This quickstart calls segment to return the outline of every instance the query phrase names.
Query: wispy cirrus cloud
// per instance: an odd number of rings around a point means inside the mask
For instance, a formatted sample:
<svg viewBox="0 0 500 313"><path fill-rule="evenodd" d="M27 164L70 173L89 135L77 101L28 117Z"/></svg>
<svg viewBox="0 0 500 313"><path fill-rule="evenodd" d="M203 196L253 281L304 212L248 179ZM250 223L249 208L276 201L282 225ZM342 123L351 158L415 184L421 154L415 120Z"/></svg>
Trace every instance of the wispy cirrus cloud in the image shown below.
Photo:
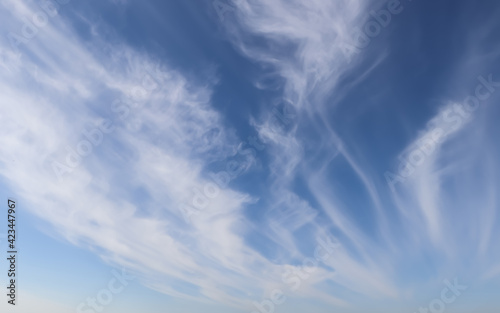
<svg viewBox="0 0 500 313"><path fill-rule="evenodd" d="M278 270L256 252L246 246L243 239L246 226L242 219L242 207L251 198L244 193L225 187L207 209L210 214L202 215L187 225L178 204L192 199L194 189L203 187L209 179L204 168L212 162L230 157L239 143L232 130L226 127L222 117L210 104L215 77L206 77L209 84L199 85L191 82L181 73L126 46L109 44L95 32L91 45L83 44L64 19L57 19L34 39L20 47L21 57L12 54L8 40L3 40L4 64L10 69L1 73L2 132L9 135L0 139L5 148L0 155L2 164L1 174L13 190L28 203L32 213L51 224L55 231L73 244L91 249L109 263L127 267L136 273L145 285L170 295L203 301L216 301L244 307L248 289L258 291L267 280L256 274L264 268L272 272ZM67 159L81 153L78 144L90 140L83 132L88 132L102 143L92 147L92 152L81 157L78 165L61 174L55 168L54 164L68 167ZM24 16L29 16L39 8L22 3L3 2L8 9L16 7L7 26L15 27ZM218 129L217 135L208 141L205 134L212 129ZM149 90L144 88L144 76L156 87ZM103 121L109 133L96 133ZM29 70L36 67L42 70L36 73ZM130 120L136 126L128 128Z"/></svg>
<svg viewBox="0 0 500 313"><path fill-rule="evenodd" d="M273 122L272 106L263 105L261 118L250 120L262 139L269 146L271 179L275 206L283 205L283 198L293 198L279 216L271 215L267 220L269 231L266 236L288 251L297 251L306 239L298 237L306 228L309 233L333 233L346 249L337 253L333 264L337 275L323 279L369 298L400 299L419 296L415 289L433 284L435 275L446 278L459 273L466 279L478 281L477 271L486 261L491 267L498 251L490 246L492 232L498 231L497 202L492 192L496 185L494 177L498 175L489 155L465 150L474 145L477 151L490 151L491 137L479 131L486 121L483 114L463 121L450 137L435 146L433 152L397 192L393 193L383 178L384 169L380 170L378 162L360 154L359 143L343 137L346 131L334 123L335 115L346 111L345 95L353 90L382 64L387 51L379 50L379 57L368 55L365 49L353 64L343 57L343 44L352 36L352 30L363 25L369 11L385 4L381 2L372 4L362 1L313 1L306 4L298 1L234 1L223 22L235 47L247 57L264 65L281 85L282 101L293 104L297 114L292 128L284 129ZM476 250L474 242L479 242L484 256L474 261L477 267L467 268L456 258ZM412 275L405 264L411 264L426 276L419 282L406 278ZM408 138L408 147L401 152L400 157L429 133ZM327 288L315 292L338 296L340 290ZM356 300L345 294L343 299L353 304ZM370 222L364 222L360 215L366 215ZM449 109L444 101L441 112ZM488 167L492 173L481 176ZM303 203L307 203L312 209L305 210ZM450 84L458 81L450 76ZM468 170L461 170L460 166L468 166ZM469 245L460 245L464 239ZM488 225L483 230L478 225ZM437 118L430 116L429 122ZM479 160L486 162L479 166ZM467 178L460 176L467 172Z"/></svg>
<svg viewBox="0 0 500 313"><path fill-rule="evenodd" d="M31 212L47 222L70 243L92 250L108 263L132 269L144 285L168 295L203 302L219 302L241 309L256 310L253 300L259 302L277 289L283 289L289 297L316 301L351 311L377 306L404 307L424 298L428 289L459 274L467 281L492 280L498 277L498 253L493 241L498 232L497 170L493 135L484 133L483 125L492 125L493 118L481 112L469 123L465 123L443 142L418 170L394 194L385 181L379 159L396 159L427 134L424 126L419 134L410 136L399 155L367 155L340 122L347 95L383 65L388 51L372 56L364 49L354 63L345 59L345 42L352 38L352 29L363 26L370 10L386 3L362 1L238 1L232 2L233 18L224 19L229 38L240 53L268 69L254 87L280 91L280 98L268 102L291 110L276 122L276 105L263 106L259 116L248 119L265 146L260 163L268 172L257 180L269 193L257 196L248 188L232 185L222 187L197 215L186 221L181 205L192 204L198 193L214 182L210 174L214 162L227 162L242 146L235 130L227 126L225 115L214 108L212 96L219 77L208 73L203 82L125 44L110 44L84 16L92 39L83 43L65 18L55 17L36 37L19 47L21 54L12 51L8 37L1 40L2 67L7 69L0 74L0 130L10 135L1 137L0 175L31 207ZM299 289L290 288L290 273L300 270L305 260L313 256L320 240L331 237L340 245L326 262L319 262L315 271L301 280ZM61 176L54 171L54 164L67 165L67 156L78 152L79 143L91 140L83 133L98 130L104 121L110 129L85 157ZM24 16L32 16L40 8L20 2L3 1L12 14L2 13L7 28L18 29ZM253 155L245 170L251 172L250 166L259 156ZM467 259L473 250L477 256ZM258 207L249 214L248 207Z"/></svg>

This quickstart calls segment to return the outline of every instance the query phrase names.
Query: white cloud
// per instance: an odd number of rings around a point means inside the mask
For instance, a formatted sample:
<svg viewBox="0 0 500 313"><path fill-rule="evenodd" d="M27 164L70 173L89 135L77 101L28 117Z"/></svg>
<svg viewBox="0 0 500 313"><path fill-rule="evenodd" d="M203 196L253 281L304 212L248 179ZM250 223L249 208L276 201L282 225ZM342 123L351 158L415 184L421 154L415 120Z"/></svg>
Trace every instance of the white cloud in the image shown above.
<svg viewBox="0 0 500 313"><path fill-rule="evenodd" d="M241 210L250 197L226 187L189 225L184 220L179 204L193 199L195 188L202 189L210 180L204 174L205 165L231 156L239 143L231 130L225 127L219 113L210 105L211 86L198 86L166 65L153 62L148 55L138 53L129 47L112 45L95 36L91 46L82 43L63 20L55 19L31 41L21 46L21 56L12 55L8 41L1 42L5 64L9 69L1 74L0 103L2 110L0 132L10 135L0 137L2 146L0 175L8 180L8 185L29 204L32 213L52 224L55 231L74 244L90 248L108 262L133 269L145 285L168 294L201 300L218 300L240 306L245 305L244 299L215 291L233 288L241 290L252 289L257 290L264 279L256 275L260 267L252 265L257 262L266 267L271 265L254 251L246 247L243 239L245 227ZM94 140L99 143L92 146L92 153L81 158L81 163L69 172L64 172L61 182L53 170L54 161L67 167L68 148L78 151L79 144L88 139L81 133L93 130L104 118L115 128L108 133L94 134ZM32 15L38 8L7 2L18 7L14 14L14 19ZM130 194L139 187L146 191L148 199L139 199ZM206 133L216 129L216 133L207 139ZM15 27L19 24L16 20L6 26ZM217 81L212 77L206 77L212 85ZM189 284L197 287L186 291Z"/></svg>

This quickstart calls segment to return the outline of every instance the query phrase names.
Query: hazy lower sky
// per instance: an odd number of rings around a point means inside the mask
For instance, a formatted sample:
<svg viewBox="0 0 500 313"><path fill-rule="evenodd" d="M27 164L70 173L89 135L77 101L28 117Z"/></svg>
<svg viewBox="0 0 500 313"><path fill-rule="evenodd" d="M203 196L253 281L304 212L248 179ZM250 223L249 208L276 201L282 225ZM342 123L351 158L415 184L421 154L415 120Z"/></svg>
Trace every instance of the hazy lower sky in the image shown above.
<svg viewBox="0 0 500 313"><path fill-rule="evenodd" d="M495 313L500 307L500 215L500 147L497 140L500 135L500 5L498 1L350 0L88 0L1 0L0 5L0 204L0 284L7 289L7 198L17 199L18 254L17 307L7 305L7 296L0 296L1 312L154 313L272 313L276 312Z"/></svg>

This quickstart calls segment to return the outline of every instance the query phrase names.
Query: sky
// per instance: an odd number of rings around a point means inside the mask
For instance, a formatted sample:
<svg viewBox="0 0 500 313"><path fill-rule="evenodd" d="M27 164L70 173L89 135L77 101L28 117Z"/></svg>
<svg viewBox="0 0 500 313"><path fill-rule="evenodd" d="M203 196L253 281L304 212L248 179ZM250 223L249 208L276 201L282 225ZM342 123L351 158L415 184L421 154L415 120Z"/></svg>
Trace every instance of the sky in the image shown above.
<svg viewBox="0 0 500 313"><path fill-rule="evenodd" d="M17 296L15 308L5 294L0 302L2 312L105 313L166 312L272 313L276 312L493 313L500 309L500 198L500 148L498 144L500 108L500 6L497 1L425 0L198 0L194 1L74 0L0 0L0 200L2 207L0 226L0 283L8 288L7 199L16 199Z"/></svg>

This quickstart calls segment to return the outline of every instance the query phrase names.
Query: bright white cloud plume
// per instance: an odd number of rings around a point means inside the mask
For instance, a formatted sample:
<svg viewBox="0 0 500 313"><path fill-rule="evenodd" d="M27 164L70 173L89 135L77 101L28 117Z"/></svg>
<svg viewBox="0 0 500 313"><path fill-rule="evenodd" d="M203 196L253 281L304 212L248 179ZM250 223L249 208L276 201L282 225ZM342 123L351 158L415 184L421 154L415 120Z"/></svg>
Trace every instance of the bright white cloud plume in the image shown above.
<svg viewBox="0 0 500 313"><path fill-rule="evenodd" d="M270 180L263 179L272 196L259 203L267 213L262 224L250 222L244 212L246 205L260 200L246 192L215 184L206 167L238 154L241 145L234 131L226 126L223 115L213 108L211 97L217 82L216 76L207 76L208 85L195 82L186 74L129 47L106 42L92 24L92 43L82 43L69 24L56 15L29 40L23 40L15 52L11 35L1 41L0 108L0 132L10 135L0 137L0 174L11 188L30 203L32 213L54 225L54 229L71 243L94 250L107 262L132 269L144 285L169 295L200 301L215 301L254 311L252 302L270 296L275 290L291 288L293 296L317 300L342 308L362 306L370 301L406 301L417 288L430 284L427 280L416 286L405 280L411 266L428 273L437 268L439 279L465 272L467 280L480 272L480 265L490 269L483 277L488 280L499 275L498 265L492 261L500 252L492 248L494 235L498 233L496 183L498 171L493 161L499 151L489 150L485 159L483 153L463 151L478 139L473 132L464 134L464 128L479 129L478 122L463 124L457 134L438 146L422 166L400 186L401 197L391 194L379 168L362 160L355 144L342 138L329 118L346 92L341 79L360 64L346 58L345 45L352 40L353 30L362 24L375 4L365 1L293 1L241 0L233 2L234 18L227 23L230 41L246 56L272 68L271 80L255 82L258 88L267 88L267 81L283 81L280 106L263 109L262 117L250 119L270 155ZM23 33L23 16L36 16L38 8L14 1L3 1L15 13L2 15L9 27ZM466 271L466 263L456 262L455 268L445 268L449 261L466 255L459 242L478 243L480 259ZM249 242L256 235L274 250L267 254ZM384 57L383 52L359 77L349 88L369 75ZM351 195L343 189L341 176L350 178L355 191ZM369 222L354 218L354 211L366 215ZM466 175L472 182L483 181L482 186L457 179ZM319 262L321 247L330 256ZM325 242L325 238L335 238L336 248ZM434 252L435 259L428 265L426 257ZM464 195L464 199L451 199L448 195ZM470 208L481 205L481 214ZM460 170L465 163L471 168ZM298 193L297 182L303 185Z"/></svg>
<svg viewBox="0 0 500 313"><path fill-rule="evenodd" d="M421 141L430 140L436 128L453 128L448 136L441 134L437 143L433 144L423 164L414 170L414 174L398 182L397 193L393 193L382 177L384 171L374 162L359 154L356 142L347 141L338 134L339 127L332 122L335 108L340 105L347 89L352 89L376 68L384 58L385 52L380 50L380 57L363 66L346 57L345 44L351 42L356 30L362 27L370 17L370 10L391 5L383 2L374 4L363 1L232 1L234 18L225 19L230 39L243 54L270 69L277 81L283 80L281 101L294 107L293 123L284 127L283 122L276 122L276 107L264 106L262 117L252 121L262 140L270 145L271 165L276 206L282 205L284 198L293 198L278 218L273 215L269 218L267 236L289 251L297 251L297 245L305 240L298 237L297 226L311 220L310 216L323 216L309 224L308 231L318 234L334 233L342 245L349 248L338 251L331 264L337 275L323 279L332 285L320 285L327 295L339 295L339 285L356 294L343 293L343 299L354 304L361 294L369 297L402 299L417 289L426 289L436 278L426 277L428 281L415 284L403 277L412 276L406 264L411 264L420 272L438 271L439 279L459 275L471 281L478 281L474 277L486 261L491 268L498 250L491 247L492 232L498 232L498 202L492 190L498 187L494 177L499 174L491 160L482 164L485 154L465 150L476 141L483 118L462 118L456 126L458 116L450 116L449 107L444 105L439 115L430 119L429 124L441 119L441 124L426 130L402 152L398 160L406 158ZM475 263L476 267L466 269L458 259L469 252L476 241L486 255ZM352 175L359 185L352 194L346 194L342 185L346 180L332 175L340 171L343 176ZM359 206L373 218L374 235L352 210L359 210ZM309 194L297 195L297 182L303 182ZM374 59L358 51L356 60ZM358 79L350 82L345 79L355 71ZM304 203L315 203L313 210L304 210ZM483 142L476 151L488 150L488 144ZM367 200L353 205L353 197ZM469 134L464 134L465 128L477 130ZM265 84L258 83L258 88L266 88ZM461 195L461 200L455 199L452 195ZM461 246L462 239L470 245ZM424 259L432 254L430 263ZM481 187L472 182L482 181ZM441 114L447 114L444 123ZM469 170L461 170L467 164ZM271 83L267 88L276 88ZM483 230L480 225L488 225ZM490 273L498 273L493 268ZM318 214L306 214L312 211Z"/></svg>
<svg viewBox="0 0 500 313"><path fill-rule="evenodd" d="M0 171L10 187L29 203L32 213L52 224L57 232L73 243L93 250L110 263L132 269L145 285L171 295L204 301L213 300L240 306L246 306L247 290L258 290L266 281L257 274L261 268L273 269L272 265L244 244L245 224L242 217L242 207L251 198L240 192L216 186L203 170L208 163L224 160L235 154L239 143L231 130L226 128L220 114L211 107L210 99L215 77L206 77L205 85L198 85L163 63L153 61L148 55L136 52L129 47L106 43L95 32L92 45L83 44L64 20L56 17L28 41L22 42L14 52L8 38L2 42L3 64L0 105L2 109L1 124L3 150L0 155L3 166ZM16 13L8 19L13 29L22 22L22 16L35 16L40 8L12 1L4 3ZM197 194L209 185L218 194L193 218L184 207L196 207Z"/></svg>

